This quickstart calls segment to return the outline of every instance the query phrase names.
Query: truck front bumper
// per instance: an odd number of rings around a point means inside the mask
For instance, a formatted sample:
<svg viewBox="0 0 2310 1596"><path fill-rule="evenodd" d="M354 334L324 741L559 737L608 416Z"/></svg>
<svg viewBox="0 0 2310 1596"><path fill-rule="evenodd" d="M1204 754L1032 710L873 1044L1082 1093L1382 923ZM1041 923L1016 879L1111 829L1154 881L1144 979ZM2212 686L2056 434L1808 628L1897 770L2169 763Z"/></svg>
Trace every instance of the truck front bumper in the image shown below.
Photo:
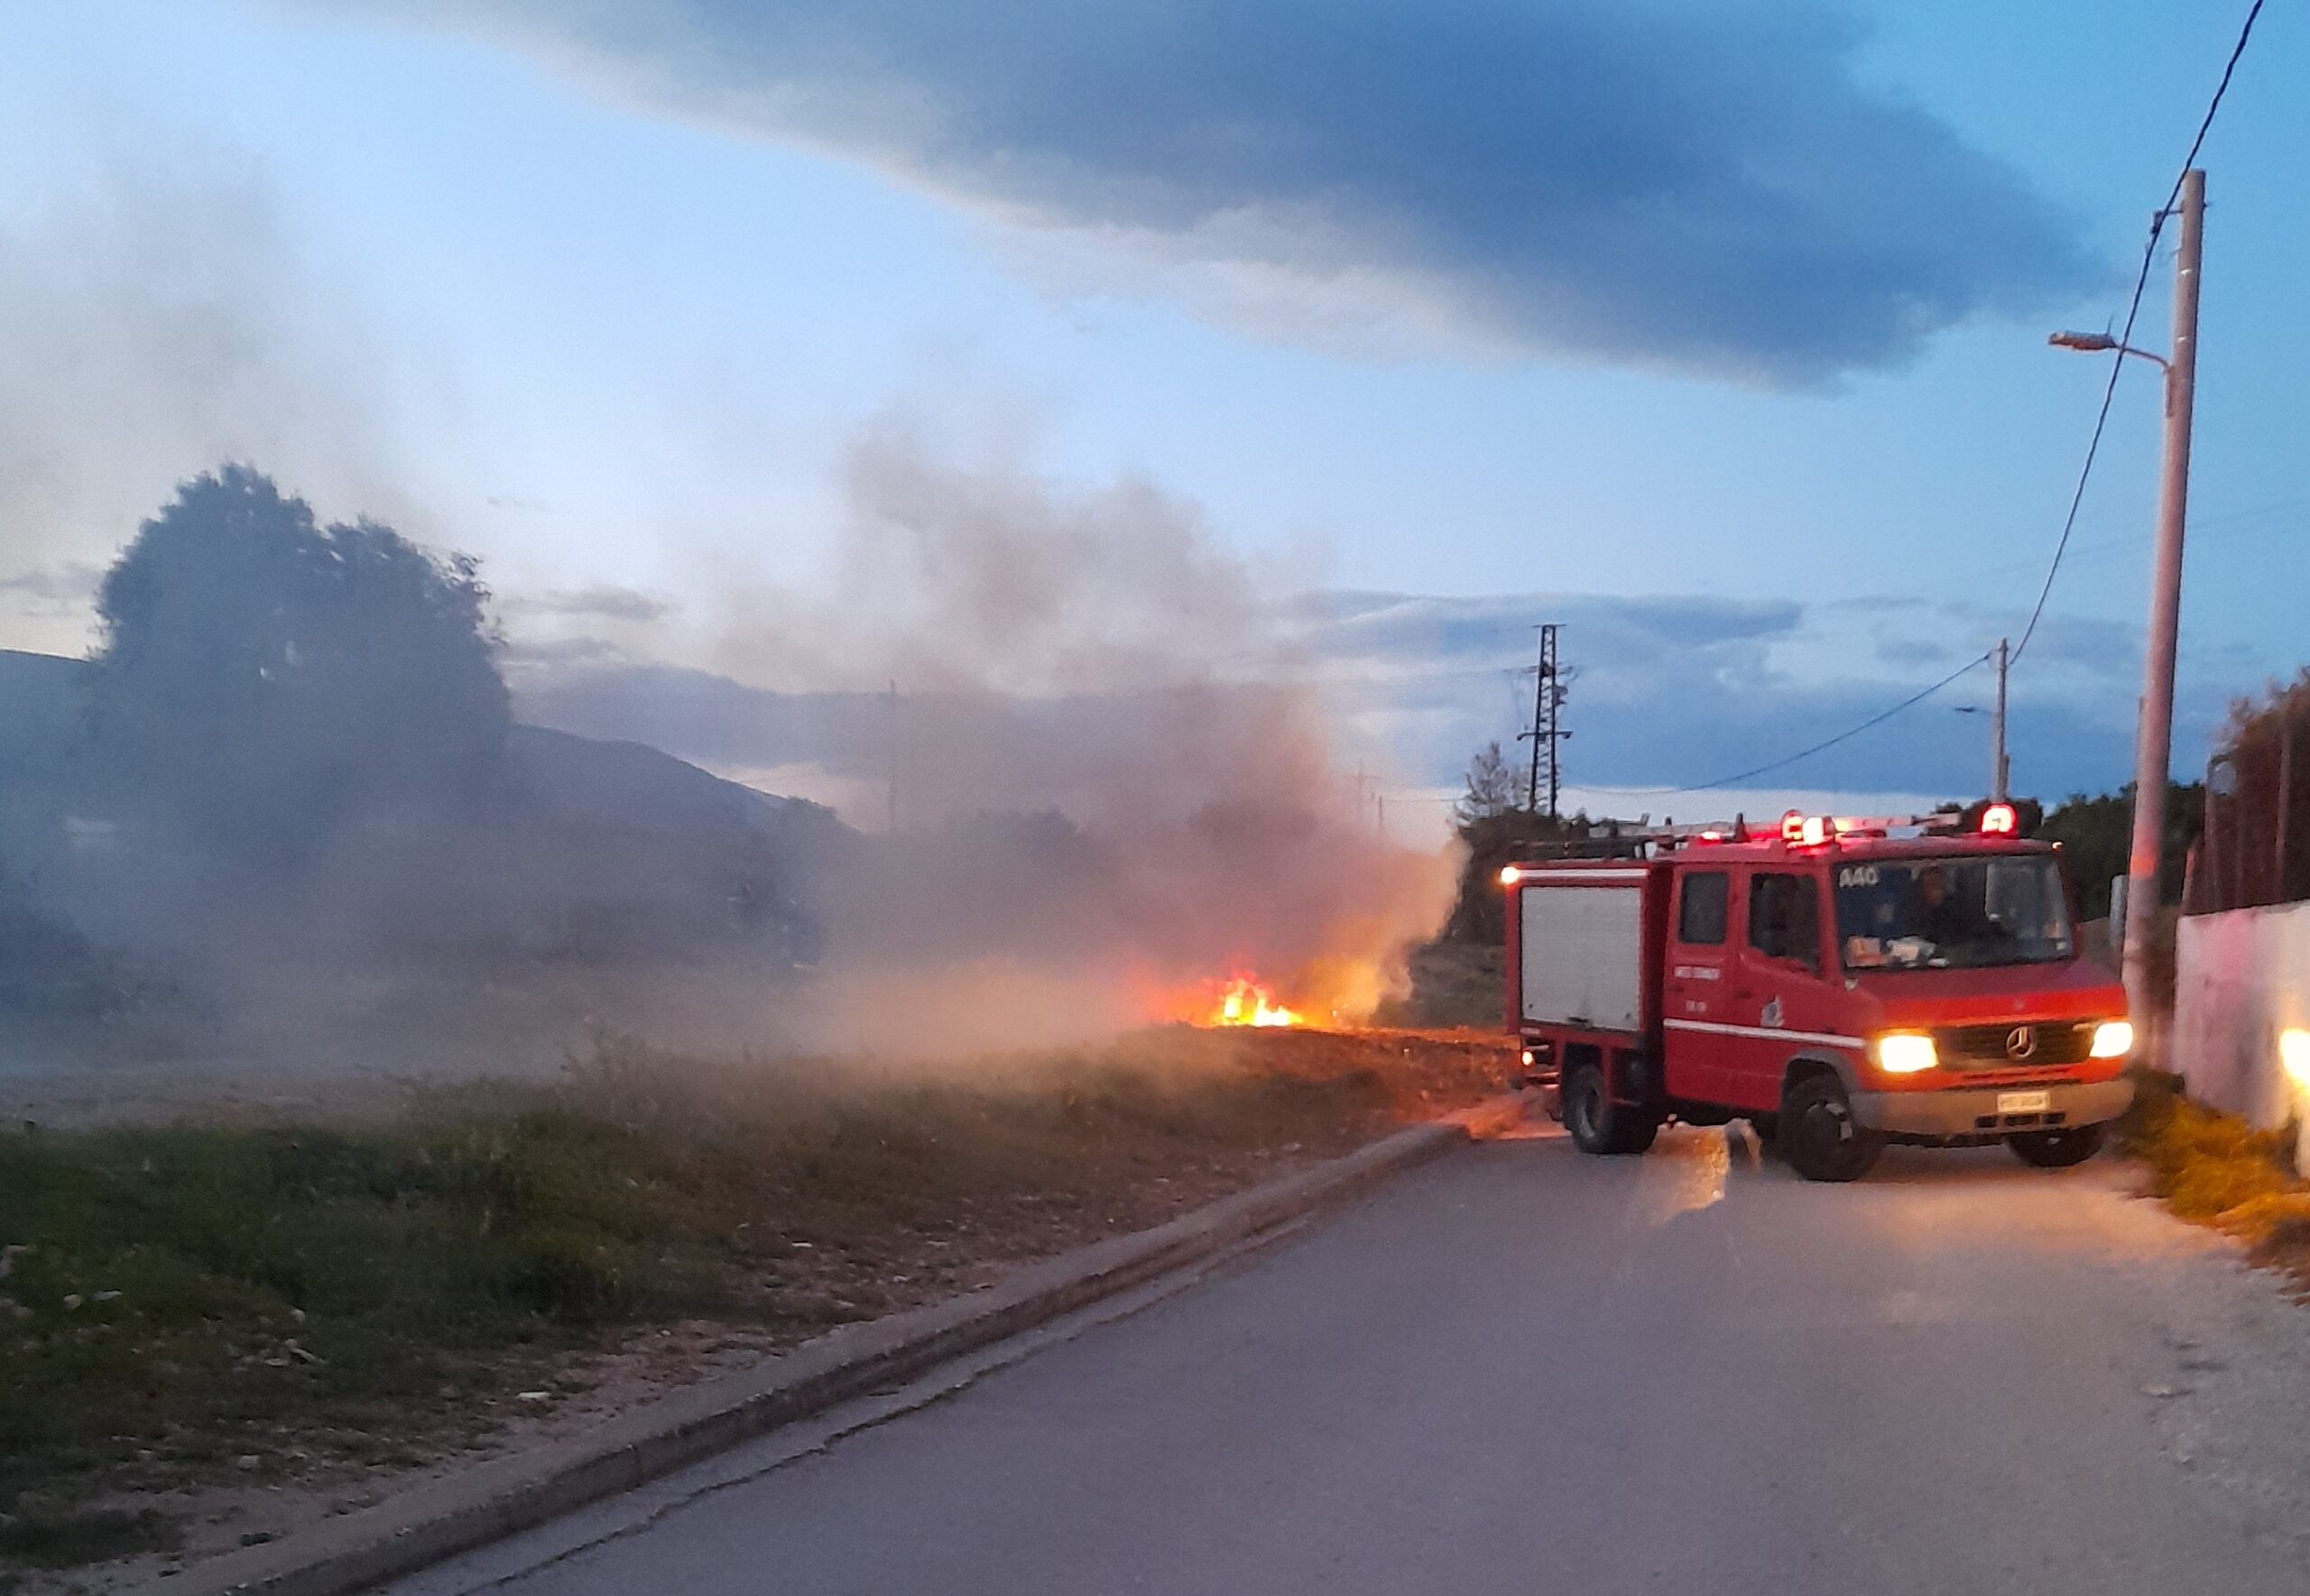
<svg viewBox="0 0 2310 1596"><path fill-rule="evenodd" d="M1989 1089L1960 1088L1907 1092L1854 1093L1851 1098L1854 1120L1864 1127L1897 1135L1940 1139L2001 1136L2016 1131L2071 1128L2106 1121L2121 1116L2133 1098L2133 1083L2121 1078L2104 1082L2057 1084L2046 1087ZM2045 1111L2016 1113L2000 1112L2000 1097L2017 1090L2046 1091L2049 1104Z"/></svg>

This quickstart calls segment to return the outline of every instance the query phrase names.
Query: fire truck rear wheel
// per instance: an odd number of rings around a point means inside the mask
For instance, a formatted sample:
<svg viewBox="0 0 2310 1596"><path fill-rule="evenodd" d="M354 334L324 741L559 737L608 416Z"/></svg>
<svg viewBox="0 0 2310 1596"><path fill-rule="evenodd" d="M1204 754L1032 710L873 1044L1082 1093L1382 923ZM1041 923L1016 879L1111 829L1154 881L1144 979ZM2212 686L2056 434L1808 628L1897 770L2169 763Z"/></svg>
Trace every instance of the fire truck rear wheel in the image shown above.
<svg viewBox="0 0 2310 1596"><path fill-rule="evenodd" d="M1846 1183L1862 1177L1873 1166L1886 1143L1884 1134L1854 1122L1848 1093L1836 1075L1821 1072L1800 1080L1788 1089L1778 1121L1779 1152L1790 1167L1807 1180Z"/></svg>
<svg viewBox="0 0 2310 1596"><path fill-rule="evenodd" d="M1649 1149L1659 1130L1659 1119L1640 1110L1611 1102L1602 1068L1593 1064L1572 1066L1565 1075L1563 1088L1563 1120L1576 1146L1584 1152L1601 1155L1640 1154Z"/></svg>
<svg viewBox="0 0 2310 1596"><path fill-rule="evenodd" d="M2043 1131L2016 1133L2009 1139L2009 1144L2021 1161L2038 1167L2056 1168L2071 1167L2090 1159L2102 1146L2107 1128L2099 1123Z"/></svg>

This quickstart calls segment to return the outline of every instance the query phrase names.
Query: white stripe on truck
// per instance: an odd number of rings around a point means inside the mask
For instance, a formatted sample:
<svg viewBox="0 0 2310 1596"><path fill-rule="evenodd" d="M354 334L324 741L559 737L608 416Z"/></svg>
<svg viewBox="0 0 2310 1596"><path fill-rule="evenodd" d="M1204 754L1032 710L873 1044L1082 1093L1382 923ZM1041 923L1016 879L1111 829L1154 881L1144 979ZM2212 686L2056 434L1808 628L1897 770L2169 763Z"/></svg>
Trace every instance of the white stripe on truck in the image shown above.
<svg viewBox="0 0 2310 1596"><path fill-rule="evenodd" d="M1854 1048L1864 1047L1866 1038L1829 1033L1812 1033L1784 1029L1667 1019L1662 1024L1668 1029L1754 1038L1808 1042Z"/></svg>

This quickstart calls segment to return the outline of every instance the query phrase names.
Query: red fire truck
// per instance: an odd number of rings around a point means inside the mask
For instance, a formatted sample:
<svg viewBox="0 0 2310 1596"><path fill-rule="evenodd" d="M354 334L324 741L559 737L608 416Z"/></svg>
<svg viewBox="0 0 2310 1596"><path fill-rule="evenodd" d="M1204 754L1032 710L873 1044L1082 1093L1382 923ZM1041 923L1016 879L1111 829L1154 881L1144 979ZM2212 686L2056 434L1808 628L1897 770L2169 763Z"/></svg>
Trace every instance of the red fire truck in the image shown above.
<svg viewBox="0 0 2310 1596"><path fill-rule="evenodd" d="M2004 1140L2026 1163L2060 1167L2090 1158L2132 1096L2123 1068L2134 1040L2122 989L2111 971L2079 947L2073 899L2054 844L2018 836L2014 808L1997 803L1930 816L1860 820L1790 814L1768 835L1734 825L1653 833L1610 846L1614 857L1538 859L1505 867L1509 1026L1521 1038L1525 1073L1586 1153L1640 1154L1668 1121L1708 1126L1742 1118L1802 1176L1838 1182L1865 1175L1889 1141L1954 1147Z"/></svg>

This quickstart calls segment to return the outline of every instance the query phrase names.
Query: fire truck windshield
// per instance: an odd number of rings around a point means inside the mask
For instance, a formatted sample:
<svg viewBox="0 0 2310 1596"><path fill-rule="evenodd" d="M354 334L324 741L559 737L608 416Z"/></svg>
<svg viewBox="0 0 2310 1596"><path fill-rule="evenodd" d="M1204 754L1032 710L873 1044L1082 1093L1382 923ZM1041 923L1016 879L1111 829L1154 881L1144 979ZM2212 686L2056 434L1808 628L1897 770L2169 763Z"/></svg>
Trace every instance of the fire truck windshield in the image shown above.
<svg viewBox="0 0 2310 1596"><path fill-rule="evenodd" d="M1952 857L1840 863L1834 868L1837 931L1843 964L1847 971L1964 968L2061 961L2074 956L2074 942L2058 867L2050 857Z"/></svg>

